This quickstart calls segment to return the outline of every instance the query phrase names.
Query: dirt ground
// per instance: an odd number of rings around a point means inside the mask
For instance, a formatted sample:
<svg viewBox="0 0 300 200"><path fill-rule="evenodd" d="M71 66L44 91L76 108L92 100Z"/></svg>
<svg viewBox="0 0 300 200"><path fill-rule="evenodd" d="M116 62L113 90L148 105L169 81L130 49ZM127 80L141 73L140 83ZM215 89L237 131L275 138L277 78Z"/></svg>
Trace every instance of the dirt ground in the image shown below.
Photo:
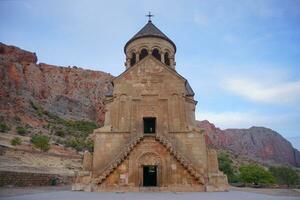
<svg viewBox="0 0 300 200"><path fill-rule="evenodd" d="M17 136L23 140L21 145L13 146L10 144L10 140L17 135L5 133L0 133L0 171L30 172L37 173L42 173L46 172L52 174L73 175L75 170L81 169L82 163L82 159L80 154L75 151L71 149L55 145L52 145L50 150L47 152L43 152L34 148L30 143L30 138L25 136Z"/></svg>

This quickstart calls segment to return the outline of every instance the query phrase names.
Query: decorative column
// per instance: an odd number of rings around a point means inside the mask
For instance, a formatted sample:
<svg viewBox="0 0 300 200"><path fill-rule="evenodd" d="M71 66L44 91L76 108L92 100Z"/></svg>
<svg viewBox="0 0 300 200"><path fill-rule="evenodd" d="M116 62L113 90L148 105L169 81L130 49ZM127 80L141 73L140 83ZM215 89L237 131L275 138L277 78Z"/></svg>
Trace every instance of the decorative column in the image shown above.
<svg viewBox="0 0 300 200"><path fill-rule="evenodd" d="M160 52L161 56L161 62L165 64L164 56L164 52L162 51Z"/></svg>
<svg viewBox="0 0 300 200"><path fill-rule="evenodd" d="M126 57L126 61L125 64L127 70L130 66L130 59L127 55Z"/></svg>
<svg viewBox="0 0 300 200"><path fill-rule="evenodd" d="M136 63L140 62L139 61L139 56L140 52L136 52L138 53L135 53L136 59Z"/></svg>
<svg viewBox="0 0 300 200"><path fill-rule="evenodd" d="M170 65L172 69L175 69L176 61L175 63L175 58L174 57L170 57Z"/></svg>

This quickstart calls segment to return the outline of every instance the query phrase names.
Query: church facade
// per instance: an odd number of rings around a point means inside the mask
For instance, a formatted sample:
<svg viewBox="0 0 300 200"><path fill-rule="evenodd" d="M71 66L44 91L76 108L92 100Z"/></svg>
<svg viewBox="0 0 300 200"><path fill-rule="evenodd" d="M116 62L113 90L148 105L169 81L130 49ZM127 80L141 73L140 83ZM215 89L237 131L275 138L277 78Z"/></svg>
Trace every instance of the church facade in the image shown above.
<svg viewBox="0 0 300 200"><path fill-rule="evenodd" d="M194 99L194 93L187 80L175 71L175 61L176 45L150 21L132 38L126 43L124 50L126 57L126 70L121 74L113 79L113 90L111 94L107 94L105 104L106 112L104 126L94 131L94 154L84 153L83 170L77 173L75 182L72 190L97 191L142 191L146 190L165 191L223 191L228 189L227 177L219 171L216 151L206 147L204 133L195 126L195 107L197 103Z"/></svg>

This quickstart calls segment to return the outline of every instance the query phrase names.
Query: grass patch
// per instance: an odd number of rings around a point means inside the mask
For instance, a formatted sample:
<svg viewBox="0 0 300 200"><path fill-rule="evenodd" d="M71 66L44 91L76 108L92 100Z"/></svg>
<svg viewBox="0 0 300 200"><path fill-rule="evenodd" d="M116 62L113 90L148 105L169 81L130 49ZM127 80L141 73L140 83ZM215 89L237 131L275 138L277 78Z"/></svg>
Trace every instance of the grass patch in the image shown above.
<svg viewBox="0 0 300 200"><path fill-rule="evenodd" d="M0 122L0 132L6 133L7 132L10 130L9 126L4 122Z"/></svg>
<svg viewBox="0 0 300 200"><path fill-rule="evenodd" d="M17 133L23 136L27 134L28 132L27 128L21 126L17 126L16 129Z"/></svg>
<svg viewBox="0 0 300 200"><path fill-rule="evenodd" d="M20 145L22 142L21 138L17 137L15 137L10 141L11 145L16 146L16 145Z"/></svg>

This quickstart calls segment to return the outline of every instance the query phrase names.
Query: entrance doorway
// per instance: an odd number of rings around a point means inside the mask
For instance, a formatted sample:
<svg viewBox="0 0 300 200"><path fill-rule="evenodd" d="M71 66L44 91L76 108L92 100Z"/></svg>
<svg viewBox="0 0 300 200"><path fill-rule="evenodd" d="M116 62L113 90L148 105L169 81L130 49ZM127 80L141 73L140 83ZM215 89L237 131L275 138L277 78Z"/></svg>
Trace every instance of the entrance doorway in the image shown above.
<svg viewBox="0 0 300 200"><path fill-rule="evenodd" d="M144 119L143 117L144 129L144 133L147 134L155 134L156 130L155 131L156 123L156 118L152 117L145 117Z"/></svg>
<svg viewBox="0 0 300 200"><path fill-rule="evenodd" d="M148 187L152 187L157 186L157 166L151 165L147 165L149 166L143 166L143 186Z"/></svg>

